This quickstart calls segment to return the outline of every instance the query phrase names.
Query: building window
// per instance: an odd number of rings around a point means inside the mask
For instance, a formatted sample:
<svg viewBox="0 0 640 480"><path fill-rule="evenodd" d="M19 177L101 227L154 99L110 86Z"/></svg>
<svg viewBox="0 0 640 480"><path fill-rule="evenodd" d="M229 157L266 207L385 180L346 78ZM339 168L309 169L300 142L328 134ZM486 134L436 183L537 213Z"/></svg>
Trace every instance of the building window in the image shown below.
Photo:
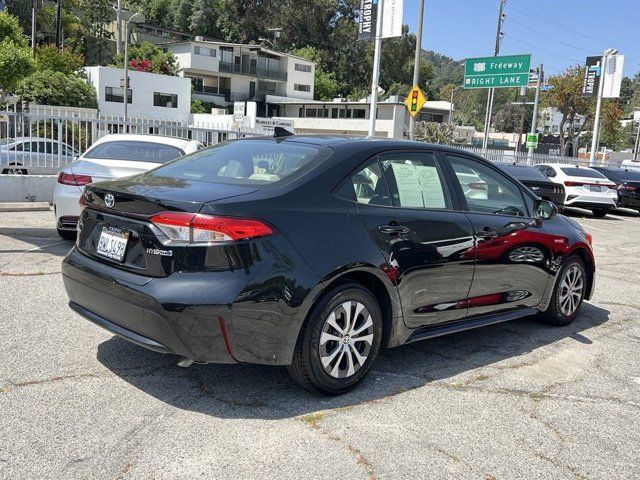
<svg viewBox="0 0 640 480"><path fill-rule="evenodd" d="M216 49L212 48L196 46L194 46L194 54L199 55L205 56L216 57L217 53L216 54Z"/></svg>
<svg viewBox="0 0 640 480"><path fill-rule="evenodd" d="M310 85L300 84L294 84L294 89L295 91L306 92L310 92L311 88L311 86Z"/></svg>
<svg viewBox="0 0 640 480"><path fill-rule="evenodd" d="M306 117L312 118L316 118L317 116L317 109L313 108L307 108L305 114Z"/></svg>
<svg viewBox="0 0 640 480"><path fill-rule="evenodd" d="M154 92L154 106L164 107L171 108L178 108L178 96L174 94L170 94L164 93Z"/></svg>
<svg viewBox="0 0 640 480"><path fill-rule="evenodd" d="M123 103L124 99L124 89L117 87L105 87L105 101L108 102ZM127 88L127 103L130 104L132 103L132 90Z"/></svg>
<svg viewBox="0 0 640 480"><path fill-rule="evenodd" d="M310 72L313 70L312 69L311 65L310 65L295 63L295 65L294 67L296 71L305 72Z"/></svg>
<svg viewBox="0 0 640 480"><path fill-rule="evenodd" d="M366 118L366 110L364 109L353 109L352 112L352 116L353 118L362 119Z"/></svg>

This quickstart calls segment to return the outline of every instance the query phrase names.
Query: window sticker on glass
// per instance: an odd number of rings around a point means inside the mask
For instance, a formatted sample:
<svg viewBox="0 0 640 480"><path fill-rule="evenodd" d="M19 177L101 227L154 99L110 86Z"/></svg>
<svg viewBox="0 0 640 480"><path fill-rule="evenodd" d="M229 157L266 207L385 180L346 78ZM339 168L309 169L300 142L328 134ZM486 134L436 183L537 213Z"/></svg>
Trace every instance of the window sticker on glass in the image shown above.
<svg viewBox="0 0 640 480"><path fill-rule="evenodd" d="M400 203L401 207L424 207L424 203L420 183L414 165L412 165L401 163L392 163L391 166L396 180Z"/></svg>
<svg viewBox="0 0 640 480"><path fill-rule="evenodd" d="M421 187L424 204L424 208L444 209L446 206L443 187L438 172L437 167L433 166L415 165L414 168Z"/></svg>

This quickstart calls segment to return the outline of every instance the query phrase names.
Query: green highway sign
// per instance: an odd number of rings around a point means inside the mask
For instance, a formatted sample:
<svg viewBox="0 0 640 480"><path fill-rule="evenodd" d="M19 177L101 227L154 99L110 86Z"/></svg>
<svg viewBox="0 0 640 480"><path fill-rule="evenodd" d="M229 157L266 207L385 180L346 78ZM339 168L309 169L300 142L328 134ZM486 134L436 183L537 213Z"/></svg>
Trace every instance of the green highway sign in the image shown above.
<svg viewBox="0 0 640 480"><path fill-rule="evenodd" d="M463 87L467 89L497 88L518 87L526 87L529 79L531 54L518 55L491 57L470 58L465 60L464 82Z"/></svg>
<svg viewBox="0 0 640 480"><path fill-rule="evenodd" d="M538 146L538 134L536 133L527 133L526 136L526 148L537 148Z"/></svg>

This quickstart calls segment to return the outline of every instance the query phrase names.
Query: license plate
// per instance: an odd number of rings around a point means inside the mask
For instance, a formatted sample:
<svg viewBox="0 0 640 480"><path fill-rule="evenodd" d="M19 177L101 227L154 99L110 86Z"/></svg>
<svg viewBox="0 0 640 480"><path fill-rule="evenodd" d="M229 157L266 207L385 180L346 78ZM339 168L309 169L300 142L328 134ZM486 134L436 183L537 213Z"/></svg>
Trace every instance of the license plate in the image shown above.
<svg viewBox="0 0 640 480"><path fill-rule="evenodd" d="M590 185L589 188L591 192L601 192L601 186L595 185Z"/></svg>
<svg viewBox="0 0 640 480"><path fill-rule="evenodd" d="M129 237L129 232L113 227L103 227L96 251L98 255L99 255L121 262L124 258Z"/></svg>

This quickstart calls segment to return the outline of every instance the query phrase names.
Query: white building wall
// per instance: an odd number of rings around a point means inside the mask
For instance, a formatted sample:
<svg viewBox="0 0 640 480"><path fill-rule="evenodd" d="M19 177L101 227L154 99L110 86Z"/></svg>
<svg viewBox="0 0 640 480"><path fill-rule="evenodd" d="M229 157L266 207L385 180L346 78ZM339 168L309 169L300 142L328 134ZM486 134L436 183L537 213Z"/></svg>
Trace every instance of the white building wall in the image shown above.
<svg viewBox="0 0 640 480"><path fill-rule="evenodd" d="M128 106L128 116L134 117L159 118L169 120L188 122L190 117L191 99L191 83L189 79L180 77L134 71L129 71L130 88L132 92L132 102ZM122 69L110 67L85 67L89 80L96 89L98 100L98 110L103 114L117 116L123 116L123 104L119 102L107 102L105 98L105 87L120 88L125 74ZM154 96L156 92L160 93L177 95L178 99L177 108L154 106Z"/></svg>
<svg viewBox="0 0 640 480"><path fill-rule="evenodd" d="M307 99L313 99L314 95L315 63L292 57L283 57L286 58L287 70L286 96ZM311 72L302 72L295 69L295 64L297 63L311 66ZM294 89L294 84L310 85L310 92L305 92L299 91Z"/></svg>

